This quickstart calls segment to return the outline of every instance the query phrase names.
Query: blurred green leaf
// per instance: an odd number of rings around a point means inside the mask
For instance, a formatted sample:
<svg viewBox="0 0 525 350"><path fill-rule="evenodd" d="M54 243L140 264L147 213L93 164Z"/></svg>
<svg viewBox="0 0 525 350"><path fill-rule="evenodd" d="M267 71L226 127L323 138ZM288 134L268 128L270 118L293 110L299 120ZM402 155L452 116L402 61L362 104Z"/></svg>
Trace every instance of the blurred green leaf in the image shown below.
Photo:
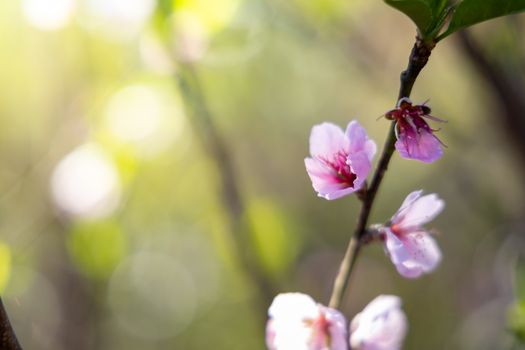
<svg viewBox="0 0 525 350"><path fill-rule="evenodd" d="M509 311L508 319L509 327L516 337L521 343L525 342L525 301L521 301L512 306Z"/></svg>
<svg viewBox="0 0 525 350"><path fill-rule="evenodd" d="M265 200L258 200L250 204L249 211L250 224L261 262L268 272L276 276L286 274L290 265L294 260L297 254L299 243L295 232L284 214L269 201Z"/></svg>
<svg viewBox="0 0 525 350"><path fill-rule="evenodd" d="M514 334L517 340L521 342L525 343L525 262L523 259L519 259L516 266L515 271L515 291L517 299L516 303L510 307L508 315L508 324L510 329Z"/></svg>
<svg viewBox="0 0 525 350"><path fill-rule="evenodd" d="M441 39L463 28L471 26L478 23L498 17L525 11L525 0L465 0L458 4L451 19L448 29L438 38Z"/></svg>
<svg viewBox="0 0 525 350"><path fill-rule="evenodd" d="M9 281L9 277L11 272L11 252L10 247L0 241L0 293L3 293L7 283Z"/></svg>
<svg viewBox="0 0 525 350"><path fill-rule="evenodd" d="M68 247L74 261L82 272L88 276L94 278L107 278L125 255L127 250L126 240L121 228L116 222L109 220L104 221L84 222L77 223L72 229L68 242Z"/></svg>
<svg viewBox="0 0 525 350"><path fill-rule="evenodd" d="M415 23L423 37L426 37L426 34L435 32L436 27L441 23L441 19L447 3L447 0L383 0L389 5L399 10L409 17Z"/></svg>

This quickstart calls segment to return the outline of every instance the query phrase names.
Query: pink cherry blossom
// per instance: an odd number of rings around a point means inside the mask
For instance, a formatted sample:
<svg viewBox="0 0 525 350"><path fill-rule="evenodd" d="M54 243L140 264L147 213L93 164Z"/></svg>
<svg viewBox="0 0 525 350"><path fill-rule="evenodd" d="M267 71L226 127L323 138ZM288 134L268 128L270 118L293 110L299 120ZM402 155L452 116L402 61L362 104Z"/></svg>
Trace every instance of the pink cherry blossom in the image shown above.
<svg viewBox="0 0 525 350"><path fill-rule="evenodd" d="M435 269L441 260L441 253L439 248L429 232L421 227L435 218L442 210L445 204L436 194L431 194L422 196L422 190L413 192L408 195L398 211L392 218L388 226L381 229L381 233L385 244L385 251L401 275L408 278L416 278Z"/></svg>
<svg viewBox="0 0 525 350"><path fill-rule="evenodd" d="M266 342L269 350L347 350L347 323L345 318L340 312L317 303L309 296L301 293L286 293L277 295L269 309L269 319L266 330Z"/></svg>
<svg viewBox="0 0 525 350"><path fill-rule="evenodd" d="M311 158L305 158L305 166L312 182L313 187L320 197L331 200L353 193L362 187L371 168L371 162L376 150L375 142L369 139L365 129L356 121L350 121L345 132L339 127L331 123L324 123L313 126L310 137L310 150Z"/></svg>
<svg viewBox="0 0 525 350"><path fill-rule="evenodd" d="M407 328L407 322L405 314L400 308L401 302L400 298L392 295L380 295L367 305L362 312L356 315L352 321L350 328L350 345L352 350L399 350L406 334Z"/></svg>
<svg viewBox="0 0 525 350"><path fill-rule="evenodd" d="M412 102L407 98L402 98L399 101L396 109L390 111L385 114L387 119L395 120L396 124L395 128L397 140L395 146L401 157L408 159L413 159L429 163L433 162L440 158L443 153L441 141L434 135L435 130L431 129L427 123L423 118L425 118L440 122L444 121L430 115L430 109L426 104L418 105L412 105Z"/></svg>

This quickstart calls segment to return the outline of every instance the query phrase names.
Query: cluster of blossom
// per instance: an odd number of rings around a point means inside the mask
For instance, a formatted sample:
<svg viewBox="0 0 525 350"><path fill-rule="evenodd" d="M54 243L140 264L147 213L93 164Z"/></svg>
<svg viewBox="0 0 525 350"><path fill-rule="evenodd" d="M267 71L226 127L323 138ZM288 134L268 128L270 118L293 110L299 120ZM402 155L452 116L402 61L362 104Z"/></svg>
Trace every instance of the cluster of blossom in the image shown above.
<svg viewBox="0 0 525 350"><path fill-rule="evenodd" d="M309 296L298 293L279 294L274 300L269 310L266 339L268 350L343 350L347 349L374 350L400 350L407 327L406 317L400 308L401 300L395 296L380 296L375 299L347 325L346 319L339 311L316 303ZM368 137L364 128L356 121L351 121L345 131L332 123L324 123L313 127L310 137L310 158L305 158L305 165L314 189L320 197L330 200L336 199L361 190L372 167L372 160L376 152L376 143ZM422 226L435 218L444 209L444 202L435 194L423 195L420 189L409 194L399 209L388 222L370 231L371 238L383 242L385 252L401 275L407 278L416 278L435 269L441 261L441 252L430 232ZM398 103L397 107L385 114L386 118L395 121L396 142L395 147L401 157L430 163L442 157L442 144L424 119L443 121L430 115L430 108L426 105L412 105L409 99L403 98Z"/></svg>
<svg viewBox="0 0 525 350"><path fill-rule="evenodd" d="M383 295L377 297L365 307L363 311L355 316L349 326L344 316L338 311L315 302L310 296L299 293L287 293L278 295L274 300L269 310L270 319L267 324L266 335L266 342L269 350L345 350L349 349L372 350L395 350L400 348L406 332L407 326L406 316L400 307L401 301L397 296Z"/></svg>
<svg viewBox="0 0 525 350"><path fill-rule="evenodd" d="M310 138L310 148L311 158L305 158L306 168L312 182L313 187L320 197L331 200L359 191L363 186L371 168L371 163L376 151L376 143L368 137L364 128L356 121L350 121L345 132L335 124L325 123L313 127ZM384 242L385 250L400 274L408 278L415 278L436 268L441 258L441 253L429 231L425 230L422 226L437 216L443 209L445 203L434 194L422 196L422 191L414 191L408 195L397 212L388 223L378 229L378 238ZM436 118L429 115L430 109L425 105L412 105L409 99L404 98L399 101L397 108L386 113L387 118L396 120L396 134L398 139L395 145L401 157L420 160L427 162L437 160L442 154L441 144L431 129L422 117Z"/></svg>

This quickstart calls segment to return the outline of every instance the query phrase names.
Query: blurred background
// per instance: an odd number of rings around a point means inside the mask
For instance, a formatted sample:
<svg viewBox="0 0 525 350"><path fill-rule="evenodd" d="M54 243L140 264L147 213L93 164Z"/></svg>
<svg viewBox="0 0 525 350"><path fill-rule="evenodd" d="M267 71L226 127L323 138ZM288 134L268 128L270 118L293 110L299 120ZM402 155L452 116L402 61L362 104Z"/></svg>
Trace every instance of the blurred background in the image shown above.
<svg viewBox="0 0 525 350"><path fill-rule="evenodd" d="M381 146L389 124L376 118L395 105L400 76L415 38L415 27L406 17L378 0L158 0L17 0L0 2L0 285L0 291L21 344L27 349L261 349L265 349L263 334L266 311L275 293L300 290L327 304L332 282L355 223L360 203L354 196L331 202L316 197L304 168L311 126L327 120L343 126L356 117ZM519 349L525 336L525 73L524 16L513 16L481 24L468 33L457 34L437 45L411 96L416 103L429 99L435 116L448 120L438 135L447 146L443 159L430 165L394 157L376 202L371 223L387 221L408 193L416 189L439 193L448 205L433 224L444 258L437 272L417 280L401 279L379 245L368 246L361 255L342 309L349 320L379 293L401 295L411 325L404 349Z"/></svg>

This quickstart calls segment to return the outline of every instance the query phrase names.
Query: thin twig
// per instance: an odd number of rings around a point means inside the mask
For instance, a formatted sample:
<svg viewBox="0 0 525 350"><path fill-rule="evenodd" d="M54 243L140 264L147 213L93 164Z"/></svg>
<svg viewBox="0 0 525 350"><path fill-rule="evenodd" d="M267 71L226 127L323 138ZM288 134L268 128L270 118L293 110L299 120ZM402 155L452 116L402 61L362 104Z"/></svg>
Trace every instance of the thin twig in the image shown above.
<svg viewBox="0 0 525 350"><path fill-rule="evenodd" d="M364 238L368 221L377 192L384 176L395 148L395 122L392 122L383 148L382 154L374 174L370 185L363 195L361 209L354 234L351 238L334 283L332 294L330 299L329 306L333 308L339 308L348 285L350 276L352 272ZM434 43L428 43L421 41L418 37L411 52L406 70L401 73L398 100L403 97L409 97L417 77L428 61L431 52L434 47Z"/></svg>
<svg viewBox="0 0 525 350"><path fill-rule="evenodd" d="M14 331L12 327L2 301L0 297L0 349L5 350L22 350L22 349L18 341Z"/></svg>

